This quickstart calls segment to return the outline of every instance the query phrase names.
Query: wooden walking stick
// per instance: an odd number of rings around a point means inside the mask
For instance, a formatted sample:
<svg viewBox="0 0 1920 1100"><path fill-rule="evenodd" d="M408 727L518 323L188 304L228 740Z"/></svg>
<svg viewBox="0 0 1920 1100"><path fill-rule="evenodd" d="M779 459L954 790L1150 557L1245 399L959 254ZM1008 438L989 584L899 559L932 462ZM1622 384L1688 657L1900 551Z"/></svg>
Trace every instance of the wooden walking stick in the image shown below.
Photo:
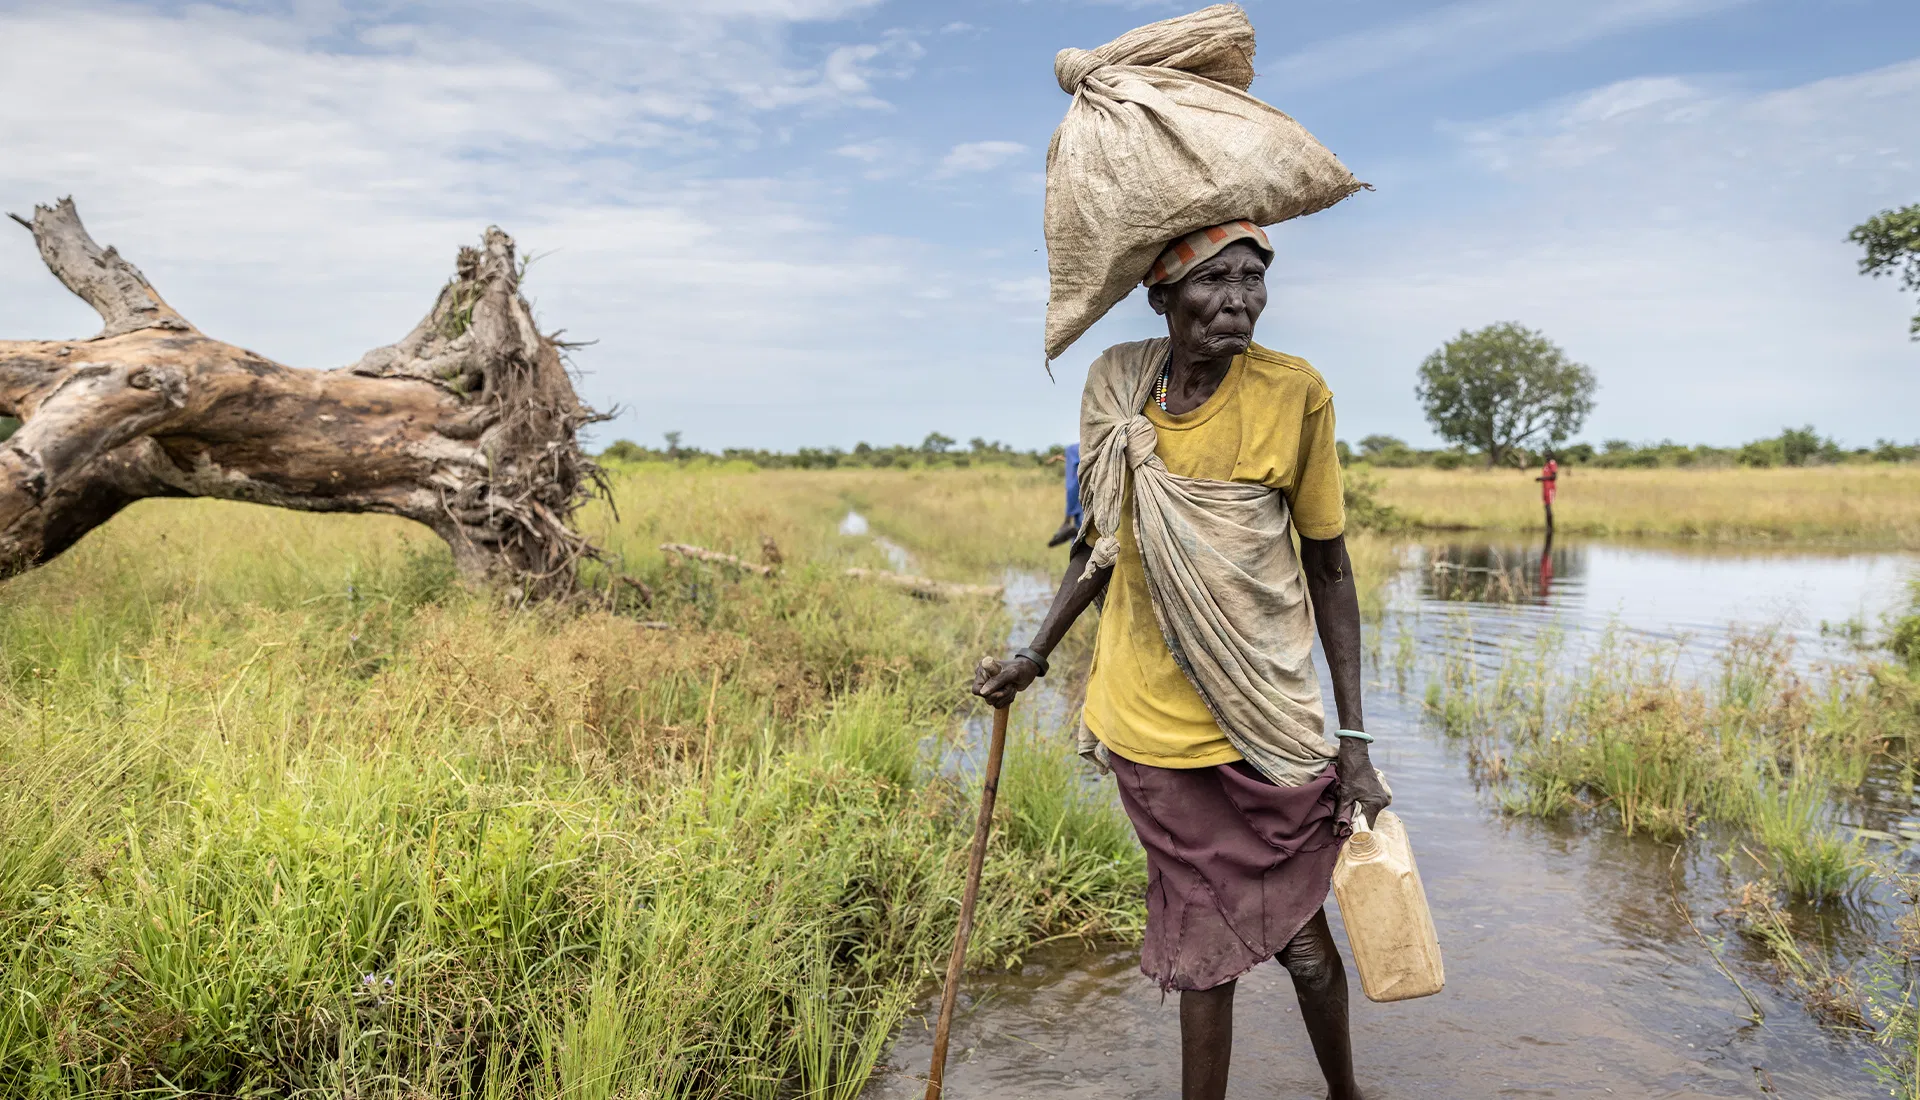
<svg viewBox="0 0 1920 1100"><path fill-rule="evenodd" d="M1009 707L997 707L995 711L980 809L973 840L968 871L954 943L948 966L934 1038L926 1100L941 1100L951 1025L980 883L1000 774L1009 716Z"/></svg>

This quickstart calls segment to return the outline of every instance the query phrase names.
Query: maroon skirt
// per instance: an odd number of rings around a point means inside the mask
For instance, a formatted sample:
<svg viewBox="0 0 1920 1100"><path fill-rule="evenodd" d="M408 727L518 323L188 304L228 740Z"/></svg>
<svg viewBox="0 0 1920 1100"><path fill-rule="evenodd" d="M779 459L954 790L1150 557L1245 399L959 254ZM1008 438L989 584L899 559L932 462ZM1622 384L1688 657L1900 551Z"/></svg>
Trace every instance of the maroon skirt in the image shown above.
<svg viewBox="0 0 1920 1100"><path fill-rule="evenodd" d="M1334 767L1299 787L1278 787L1245 762L1189 769L1173 769L1137 763L1109 754L1121 798L1148 856L1147 925L1141 968L1165 990L1205 990L1231 981L1280 951L1324 903L1330 889L1332 871L1350 825L1338 819Z"/></svg>

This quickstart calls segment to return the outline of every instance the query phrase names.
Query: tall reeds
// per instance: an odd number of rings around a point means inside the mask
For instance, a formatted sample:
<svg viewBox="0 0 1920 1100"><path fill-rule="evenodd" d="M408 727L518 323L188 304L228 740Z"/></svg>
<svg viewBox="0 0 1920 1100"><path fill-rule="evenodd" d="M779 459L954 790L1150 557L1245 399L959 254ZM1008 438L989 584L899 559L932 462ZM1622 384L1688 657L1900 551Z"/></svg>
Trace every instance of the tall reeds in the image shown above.
<svg viewBox="0 0 1920 1100"><path fill-rule="evenodd" d="M1452 647L1429 691L1427 709L1439 728L1470 743L1474 758L1499 764L1482 770L1511 812L1542 817L1583 811L1613 816L1625 832L1677 839L1708 823L1736 830L1769 859L1771 872L1792 894L1818 902L1854 891L1865 873L1865 845L1835 820L1836 799L1848 798L1866 781L1876 761L1901 765L1911 760L1920 714L1905 708L1883 669L1842 667L1818 678L1798 669L1790 644L1774 632L1734 634L1713 676L1689 676L1677 669L1678 647L1608 634L1592 651L1573 655L1562 638L1551 635L1523 650L1511 647L1491 664L1478 660L1467 639Z"/></svg>
<svg viewBox="0 0 1920 1100"><path fill-rule="evenodd" d="M967 776L937 768L969 662L1007 630L997 604L933 604L841 576L878 552L833 530L852 503L911 549L924 572L968 578L1044 542L1055 481L991 471L949 473L949 503L920 500L904 475L626 470L598 533L656 593L646 609L508 608L457 587L441 549L399 524L188 501L142 503L55 564L0 588L0 1093L31 1098L123 1094L434 1096L854 1096L950 940L973 796ZM978 963L1007 959L1041 938L1128 932L1137 922L1137 857L1111 804L1089 796L1061 741L1015 753L974 943ZM762 534L776 538L789 564L773 582L664 558L652 546L674 538L757 557Z"/></svg>

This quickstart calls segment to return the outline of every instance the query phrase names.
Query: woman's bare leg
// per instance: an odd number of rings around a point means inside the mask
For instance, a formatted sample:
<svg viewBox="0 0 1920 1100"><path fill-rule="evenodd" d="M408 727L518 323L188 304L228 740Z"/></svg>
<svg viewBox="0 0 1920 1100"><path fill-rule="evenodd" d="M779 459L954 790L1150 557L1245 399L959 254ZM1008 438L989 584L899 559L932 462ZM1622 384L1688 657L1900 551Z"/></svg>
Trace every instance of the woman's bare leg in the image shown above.
<svg viewBox="0 0 1920 1100"><path fill-rule="evenodd" d="M1180 1015L1182 1046L1182 1100L1223 1100L1226 1093L1232 1041L1233 999L1237 982L1231 981L1211 989L1181 992Z"/></svg>
<svg viewBox="0 0 1920 1100"><path fill-rule="evenodd" d="M1363 1100L1354 1076L1348 1017L1348 987L1344 966L1323 908L1298 932L1277 957L1293 979L1304 1022L1318 1062L1330 1088L1330 1100Z"/></svg>

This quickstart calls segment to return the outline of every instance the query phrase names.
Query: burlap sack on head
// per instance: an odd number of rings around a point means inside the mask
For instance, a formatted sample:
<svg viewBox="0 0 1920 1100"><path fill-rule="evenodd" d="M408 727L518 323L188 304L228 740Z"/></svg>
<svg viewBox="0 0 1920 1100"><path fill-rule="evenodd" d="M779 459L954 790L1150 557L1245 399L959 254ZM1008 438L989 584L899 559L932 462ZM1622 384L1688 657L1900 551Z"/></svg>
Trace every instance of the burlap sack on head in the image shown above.
<svg viewBox="0 0 1920 1100"><path fill-rule="evenodd" d="M1075 97L1049 146L1044 224L1051 283L1045 331L1046 357L1053 360L1141 282L1166 242L1197 229L1243 218L1262 227L1321 210L1364 188L1328 149L1288 116L1245 93L1253 78L1254 31L1244 12L1236 5L1216 5L1192 14L1142 27L1094 50L1064 49L1054 62L1060 87Z"/></svg>

